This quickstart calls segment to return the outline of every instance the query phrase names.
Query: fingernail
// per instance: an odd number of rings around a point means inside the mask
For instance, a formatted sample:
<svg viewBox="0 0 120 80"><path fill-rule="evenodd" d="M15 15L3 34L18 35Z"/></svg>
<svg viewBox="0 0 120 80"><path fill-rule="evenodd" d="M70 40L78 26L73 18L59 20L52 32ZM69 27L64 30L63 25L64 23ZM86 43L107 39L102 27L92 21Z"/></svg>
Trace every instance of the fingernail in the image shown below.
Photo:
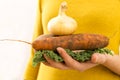
<svg viewBox="0 0 120 80"><path fill-rule="evenodd" d="M60 54L62 49L62 48L58 47L57 50Z"/></svg>

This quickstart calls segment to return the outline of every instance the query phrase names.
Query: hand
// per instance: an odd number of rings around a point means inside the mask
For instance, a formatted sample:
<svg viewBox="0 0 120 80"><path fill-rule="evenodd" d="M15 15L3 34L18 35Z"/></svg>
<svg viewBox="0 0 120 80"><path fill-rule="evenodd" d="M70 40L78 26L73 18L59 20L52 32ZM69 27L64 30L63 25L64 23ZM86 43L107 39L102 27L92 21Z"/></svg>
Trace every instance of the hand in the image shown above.
<svg viewBox="0 0 120 80"><path fill-rule="evenodd" d="M81 71L81 72L91 68L99 64L101 64L105 63L107 59L107 55L105 54L94 53L91 58L91 61L85 62L86 63L81 63L73 59L71 59L73 58L69 56L64 49L59 47L60 48L57 48L58 51L61 56L64 60L64 63L56 62L49 58L44 55L45 59L46 57L47 62L43 62L45 65L60 69L64 70L69 69L71 69Z"/></svg>

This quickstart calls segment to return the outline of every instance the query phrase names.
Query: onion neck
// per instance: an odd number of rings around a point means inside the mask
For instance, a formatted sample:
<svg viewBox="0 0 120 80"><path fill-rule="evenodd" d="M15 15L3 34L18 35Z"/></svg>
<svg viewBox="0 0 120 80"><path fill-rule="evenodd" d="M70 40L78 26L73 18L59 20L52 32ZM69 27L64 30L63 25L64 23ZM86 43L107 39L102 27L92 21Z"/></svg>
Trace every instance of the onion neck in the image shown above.
<svg viewBox="0 0 120 80"><path fill-rule="evenodd" d="M61 9L59 11L59 15L61 16L66 15L65 11Z"/></svg>
<svg viewBox="0 0 120 80"><path fill-rule="evenodd" d="M66 13L65 13L67 9L67 4L68 3L64 2L60 5L59 12L60 17L61 16L66 15Z"/></svg>

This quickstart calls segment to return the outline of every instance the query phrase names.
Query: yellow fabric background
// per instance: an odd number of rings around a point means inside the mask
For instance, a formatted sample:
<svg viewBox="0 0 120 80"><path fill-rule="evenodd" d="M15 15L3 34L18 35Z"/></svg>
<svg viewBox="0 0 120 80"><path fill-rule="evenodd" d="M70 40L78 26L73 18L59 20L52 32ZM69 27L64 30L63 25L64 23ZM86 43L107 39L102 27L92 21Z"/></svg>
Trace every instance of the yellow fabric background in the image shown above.
<svg viewBox="0 0 120 80"><path fill-rule="evenodd" d="M118 53L118 49L120 37L120 4L119 0L66 0L68 4L68 11L65 13L69 16L73 17L78 23L78 28L75 34L80 33L97 33L105 35L109 37L110 38L110 42L108 46L108 48L112 49L117 55ZM36 68L32 67L32 59L34 54L32 49L32 51L31 56L25 72L24 80L120 80L120 77L106 68L101 65L95 67L86 71L81 73L81 72L70 70L60 70L49 67L46 66L42 64L37 66ZM47 24L50 19L58 15L59 6L62 1L65 1L63 0L38 0L38 10L37 14L38 14L33 37L33 40L38 36L41 34L49 34L49 32L47 30Z"/></svg>

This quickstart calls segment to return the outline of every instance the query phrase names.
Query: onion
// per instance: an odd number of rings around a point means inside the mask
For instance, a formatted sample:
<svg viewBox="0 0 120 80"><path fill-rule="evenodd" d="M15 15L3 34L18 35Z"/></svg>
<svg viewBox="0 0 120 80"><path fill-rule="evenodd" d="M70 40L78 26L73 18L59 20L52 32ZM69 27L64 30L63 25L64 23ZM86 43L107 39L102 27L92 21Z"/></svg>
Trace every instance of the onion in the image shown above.
<svg viewBox="0 0 120 80"><path fill-rule="evenodd" d="M67 3L66 2L62 2L59 9L59 13L58 16L55 17L51 19L48 23L48 31L54 35L66 35L73 34L75 31L77 27L77 22L71 17L67 16L65 12L66 12L67 8Z"/></svg>

